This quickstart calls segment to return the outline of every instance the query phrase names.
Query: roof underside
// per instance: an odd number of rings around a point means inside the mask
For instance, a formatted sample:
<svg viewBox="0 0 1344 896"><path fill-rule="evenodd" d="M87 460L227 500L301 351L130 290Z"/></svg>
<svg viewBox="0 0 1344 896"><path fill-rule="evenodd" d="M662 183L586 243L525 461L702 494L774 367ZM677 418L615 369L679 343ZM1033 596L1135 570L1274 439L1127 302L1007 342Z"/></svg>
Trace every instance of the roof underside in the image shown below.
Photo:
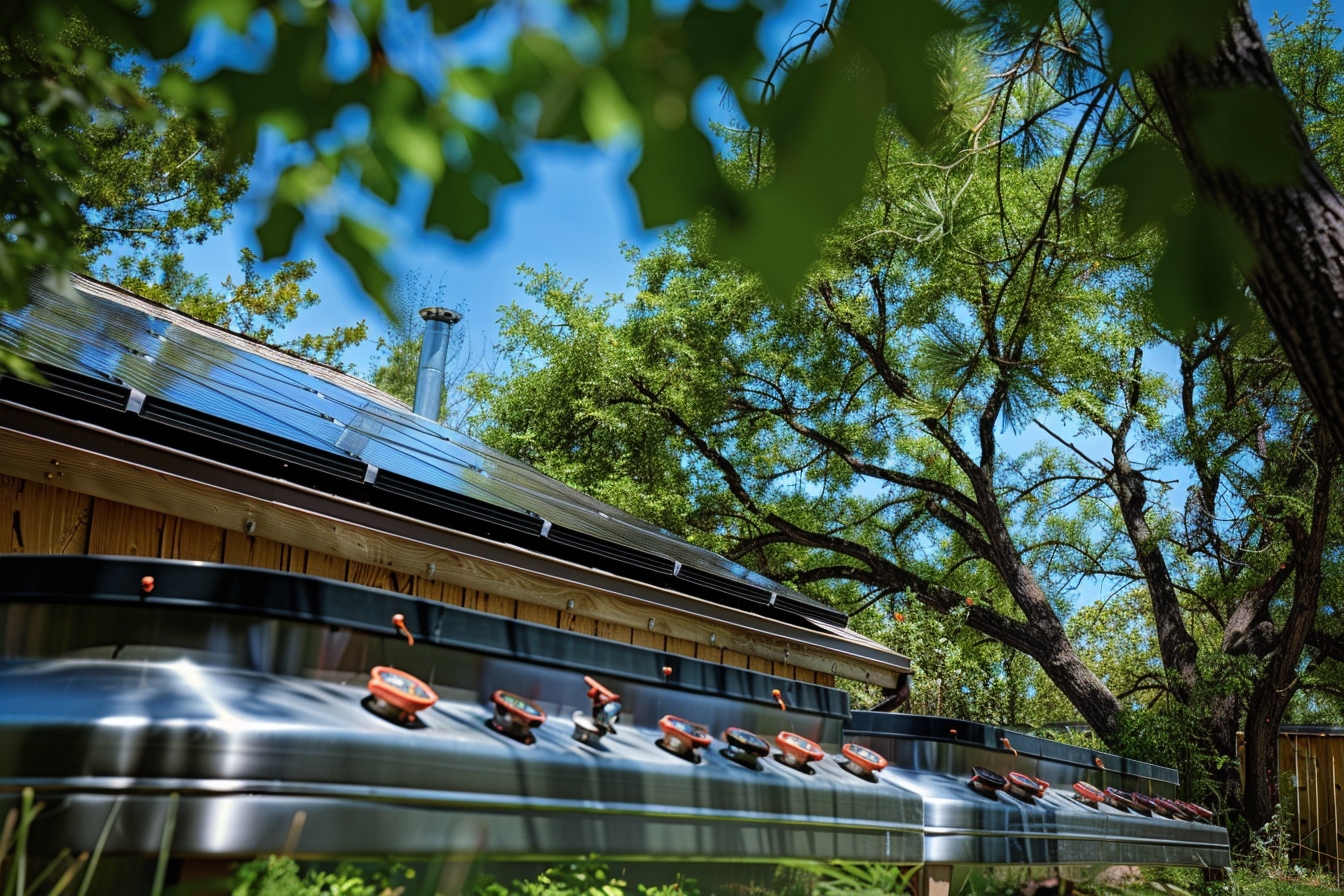
<svg viewBox="0 0 1344 896"><path fill-rule="evenodd" d="M62 409L103 426L236 466L350 497L429 522L522 547L765 616L832 632L846 624L846 615L565 485L475 440L420 416L362 381L322 365L306 362L91 279L75 276L72 299L35 283L25 308L0 314L0 343L39 365L49 384L42 392Z"/></svg>

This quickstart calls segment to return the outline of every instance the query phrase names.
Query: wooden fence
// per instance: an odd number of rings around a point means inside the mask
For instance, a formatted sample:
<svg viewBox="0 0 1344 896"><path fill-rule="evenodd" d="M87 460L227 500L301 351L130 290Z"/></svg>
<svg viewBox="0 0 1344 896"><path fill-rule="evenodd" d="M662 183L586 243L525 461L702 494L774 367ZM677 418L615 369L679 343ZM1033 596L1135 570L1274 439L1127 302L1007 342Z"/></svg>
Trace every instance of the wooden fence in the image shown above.
<svg viewBox="0 0 1344 896"><path fill-rule="evenodd" d="M1297 859L1320 866L1337 875L1344 873L1344 830L1341 826L1341 815L1344 811L1344 729L1307 726L1284 726L1280 731L1279 747L1280 797L1287 816L1292 819L1291 838Z"/></svg>

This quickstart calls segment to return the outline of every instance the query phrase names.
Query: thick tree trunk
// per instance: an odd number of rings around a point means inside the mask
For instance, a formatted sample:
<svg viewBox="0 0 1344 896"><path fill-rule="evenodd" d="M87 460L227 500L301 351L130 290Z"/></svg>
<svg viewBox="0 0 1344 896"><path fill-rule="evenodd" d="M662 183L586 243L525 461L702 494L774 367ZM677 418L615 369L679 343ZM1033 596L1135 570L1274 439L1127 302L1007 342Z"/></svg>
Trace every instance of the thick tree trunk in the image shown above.
<svg viewBox="0 0 1344 896"><path fill-rule="evenodd" d="M1239 764L1235 760L1238 755L1238 732L1241 720L1240 705L1236 697L1228 693L1215 697L1207 708L1209 732L1215 752L1229 760L1212 769L1212 776L1219 800L1230 816L1242 815L1244 810L1243 789ZM1230 830L1233 849L1243 853L1249 845L1248 830L1245 826L1233 825ZM1197 800L1205 799L1202 794L1193 794Z"/></svg>
<svg viewBox="0 0 1344 896"><path fill-rule="evenodd" d="M1273 818L1277 802L1277 754L1278 728L1298 685L1298 665L1318 615L1320 591L1323 580L1322 560L1329 522L1332 484L1338 458L1328 436L1319 430L1312 436L1316 447L1317 473L1310 515L1308 519L1289 518L1285 524L1292 542L1295 573L1292 603L1276 639L1275 649L1249 700L1245 730L1245 817L1252 831L1258 830Z"/></svg>
<svg viewBox="0 0 1344 896"><path fill-rule="evenodd" d="M1202 91L1252 87L1281 92L1269 56L1246 1L1240 0L1221 45L1210 59L1202 60L1180 51L1149 73L1169 119L1198 193L1233 215L1253 244L1257 255L1253 267L1245 273L1298 378L1336 444L1344 444L1344 202L1313 157L1300 126L1294 123L1288 136L1299 159L1300 182L1292 186L1258 187L1233 170L1213 166L1193 132L1193 110Z"/></svg>

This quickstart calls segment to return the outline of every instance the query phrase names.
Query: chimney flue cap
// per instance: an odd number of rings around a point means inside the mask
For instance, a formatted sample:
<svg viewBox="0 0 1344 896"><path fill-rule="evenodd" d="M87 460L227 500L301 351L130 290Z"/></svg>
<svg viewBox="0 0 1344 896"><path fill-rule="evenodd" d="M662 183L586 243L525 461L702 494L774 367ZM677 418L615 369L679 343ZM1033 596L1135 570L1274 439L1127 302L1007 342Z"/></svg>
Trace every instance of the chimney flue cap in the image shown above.
<svg viewBox="0 0 1344 896"><path fill-rule="evenodd" d="M442 322L452 325L457 323L461 320L461 316L458 312L442 307L428 307L419 310L419 314L424 321L429 322Z"/></svg>

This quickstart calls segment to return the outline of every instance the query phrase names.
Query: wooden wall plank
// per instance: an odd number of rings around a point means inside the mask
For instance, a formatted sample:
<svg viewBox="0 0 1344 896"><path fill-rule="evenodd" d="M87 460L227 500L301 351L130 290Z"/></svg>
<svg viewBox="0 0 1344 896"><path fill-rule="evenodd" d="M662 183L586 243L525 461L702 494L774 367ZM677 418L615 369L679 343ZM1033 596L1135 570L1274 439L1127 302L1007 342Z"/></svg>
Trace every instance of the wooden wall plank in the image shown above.
<svg viewBox="0 0 1344 896"><path fill-rule="evenodd" d="M624 643L633 643L633 629L629 626L611 622L598 618L596 622L594 634L599 637Z"/></svg>
<svg viewBox="0 0 1344 896"><path fill-rule="evenodd" d="M666 636L656 631L646 629L632 629L631 643L638 646L659 650L665 649L666 643Z"/></svg>
<svg viewBox="0 0 1344 896"><path fill-rule="evenodd" d="M748 668L748 663L749 657L745 654L725 648L722 652L722 661L724 665L732 666L742 668Z"/></svg>
<svg viewBox="0 0 1344 896"><path fill-rule="evenodd" d="M484 601L481 609L492 614L511 618L515 617L518 601L514 599L483 592Z"/></svg>
<svg viewBox="0 0 1344 896"><path fill-rule="evenodd" d="M523 621L541 624L553 627L559 627L559 619L560 611L529 602L517 601L515 618Z"/></svg>
<svg viewBox="0 0 1344 896"><path fill-rule="evenodd" d="M89 535L89 554L98 555L160 557L166 514L114 501L97 498L93 504Z"/></svg>
<svg viewBox="0 0 1344 896"><path fill-rule="evenodd" d="M695 646L696 651L695 656L700 659L719 664L723 664L723 650L715 646L700 643L696 643Z"/></svg>
<svg viewBox="0 0 1344 896"><path fill-rule="evenodd" d="M291 553L290 571L303 573L309 575L340 581L346 581L346 576L349 560L319 551L308 550L306 551L295 551ZM301 568L294 568L301 564Z"/></svg>
<svg viewBox="0 0 1344 896"><path fill-rule="evenodd" d="M697 657L696 646L698 645L693 641L677 638L670 635L666 637L665 649L670 653L676 654L689 657Z"/></svg>
<svg viewBox="0 0 1344 896"><path fill-rule="evenodd" d="M815 684L822 685L828 687L835 687L835 675L830 673L820 672L815 672Z"/></svg>
<svg viewBox="0 0 1344 896"><path fill-rule="evenodd" d="M558 623L559 627L565 630L590 635L597 635L597 620L589 617L574 613L568 610L558 610L559 618Z"/></svg>
<svg viewBox="0 0 1344 896"><path fill-rule="evenodd" d="M795 680L810 683L815 683L816 679L816 674L811 670L799 666L795 666L793 670L793 676Z"/></svg>
<svg viewBox="0 0 1344 896"><path fill-rule="evenodd" d="M44 554L82 554L88 552L93 499L86 495L53 485L9 476L0 477L0 522L7 530L0 542L11 553Z"/></svg>
<svg viewBox="0 0 1344 896"><path fill-rule="evenodd" d="M207 525L178 517L167 516L165 522L161 556L166 558L210 562L223 562L225 539L225 532L221 527Z"/></svg>
<svg viewBox="0 0 1344 896"><path fill-rule="evenodd" d="M398 591L392 570L379 566L350 559L347 564L343 580L352 584L392 591Z"/></svg>
<svg viewBox="0 0 1344 896"><path fill-rule="evenodd" d="M274 570L286 570L290 568L292 550L290 546L270 539L246 535L235 531L226 531L224 543L224 563Z"/></svg>
<svg viewBox="0 0 1344 896"><path fill-rule="evenodd" d="M486 597L485 593L477 589L471 588L465 588L464 593L462 607L475 610L485 611Z"/></svg>
<svg viewBox="0 0 1344 896"><path fill-rule="evenodd" d="M768 673L773 672L773 664L771 660L762 657L754 656L749 656L748 661L747 668L753 671Z"/></svg>
<svg viewBox="0 0 1344 896"><path fill-rule="evenodd" d="M414 584L414 592L415 596L439 602L457 606L462 606L463 589L459 586L446 582L431 579L423 577L415 577Z"/></svg>

